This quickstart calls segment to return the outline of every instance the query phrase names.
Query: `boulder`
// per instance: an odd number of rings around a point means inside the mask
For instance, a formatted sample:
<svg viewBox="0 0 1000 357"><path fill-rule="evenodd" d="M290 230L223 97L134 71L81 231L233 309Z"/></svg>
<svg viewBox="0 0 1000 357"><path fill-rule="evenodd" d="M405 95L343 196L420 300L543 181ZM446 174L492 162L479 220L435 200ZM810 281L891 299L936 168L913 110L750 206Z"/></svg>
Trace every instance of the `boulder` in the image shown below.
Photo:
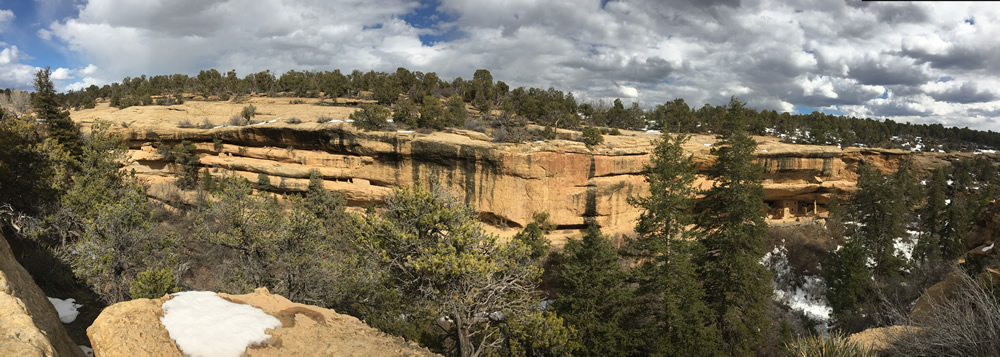
<svg viewBox="0 0 1000 357"><path fill-rule="evenodd" d="M281 322L280 326L267 332L271 336L270 343L248 347L245 354L251 356L432 356L429 351L401 338L388 335L365 324L356 318L339 314L331 310L309 305L294 303L279 295L270 294L266 288L259 288L252 293L242 295L216 294L221 297L235 303L253 306L276 318ZM106 308L88 330L96 356L183 356L159 319L164 315L160 306L171 297L165 296L158 299L139 299L115 304Z"/></svg>
<svg viewBox="0 0 1000 357"><path fill-rule="evenodd" d="M59 319L58 314L41 289L37 286L28 273L15 259L5 238L0 235L0 356L83 356L81 349L71 340Z"/></svg>

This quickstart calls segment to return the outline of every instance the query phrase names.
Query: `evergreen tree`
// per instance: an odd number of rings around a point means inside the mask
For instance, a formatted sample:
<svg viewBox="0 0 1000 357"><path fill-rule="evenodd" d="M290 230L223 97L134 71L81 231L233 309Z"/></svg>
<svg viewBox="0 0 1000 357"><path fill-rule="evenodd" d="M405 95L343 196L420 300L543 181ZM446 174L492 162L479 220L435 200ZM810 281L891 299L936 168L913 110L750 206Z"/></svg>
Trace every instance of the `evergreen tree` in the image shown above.
<svg viewBox="0 0 1000 357"><path fill-rule="evenodd" d="M943 232L941 239L942 255L945 259L956 259L966 252L965 241L965 235L970 230L973 219L973 213L968 208L969 201L961 194L956 194L947 208L947 217Z"/></svg>
<svg viewBox="0 0 1000 357"><path fill-rule="evenodd" d="M947 189L946 176L944 168L939 168L934 171L931 179L927 186L926 193L926 203L922 210L920 226L923 231L914 252L915 260L936 261L942 257L943 248L940 240L944 231L947 204L946 197Z"/></svg>
<svg viewBox="0 0 1000 357"><path fill-rule="evenodd" d="M635 354L637 345L640 341L633 336L628 327L629 311L635 307L631 289L627 286L626 273L621 267L616 249L595 225L591 225L582 240L570 240L565 247L561 258L562 268L559 274L559 294L554 306L559 315L570 325L575 327L579 333L578 340L583 348L579 355L594 356L625 356Z"/></svg>
<svg viewBox="0 0 1000 357"><path fill-rule="evenodd" d="M861 314L861 307L868 298L873 287L870 273L866 265L867 259L864 248L860 243L859 239L850 239L823 264L824 279L827 285L826 297L830 305L834 322L842 327Z"/></svg>
<svg viewBox="0 0 1000 357"><path fill-rule="evenodd" d="M903 196L904 188L902 183L896 183L893 178L887 178L876 168L870 164L863 162L859 167L858 191L855 199L854 212L854 220L860 224L852 236L857 239L866 252L867 257L873 261L872 268L873 274L877 277L893 274L904 264L899 257L895 256L894 240L906 234L907 199ZM898 177L903 175L893 175Z"/></svg>
<svg viewBox="0 0 1000 357"><path fill-rule="evenodd" d="M187 140L183 140L180 144L175 146L171 150L177 165L175 173L177 177L176 185L183 189L190 189L195 188L198 182L198 175L200 160L198 156L194 153L196 146L191 142Z"/></svg>
<svg viewBox="0 0 1000 357"><path fill-rule="evenodd" d="M709 168L708 175L715 183L705 194L704 200L700 202L702 213L698 220L698 227L705 235L702 241L706 250L699 262L708 305L716 312L716 324L722 335L724 353L732 355L750 355L761 346L770 327L765 315L766 306L771 297L771 274L760 262L766 250L764 240L767 228L764 218L765 213L764 192L761 184L763 168L754 162L757 149L756 142L742 130L737 129L723 137L722 146L711 151L717 161ZM737 122L743 114L742 103L734 99L726 115L729 122Z"/></svg>
<svg viewBox="0 0 1000 357"><path fill-rule="evenodd" d="M51 70L47 67L36 73L35 84L35 93L32 99L32 105L36 118L45 120L48 127L49 135L53 138L74 157L78 157L82 154L83 146L79 127L71 121L69 112L61 109L53 84L50 79Z"/></svg>
<svg viewBox="0 0 1000 357"><path fill-rule="evenodd" d="M629 243L629 252L642 262L633 272L634 279L638 284L638 302L641 309L637 321L642 331L647 351L652 354L685 356L716 354L721 343L719 332L712 323L714 319L713 313L704 302L704 290L698 278L696 268L691 259L701 253L701 244L693 239L696 232L685 229L694 222L693 214L694 183L696 169L690 156L684 154L682 147L689 137L681 135L672 140L666 135L658 141L644 175L650 186L650 196L631 199L631 204L644 209L636 228L639 237Z"/></svg>

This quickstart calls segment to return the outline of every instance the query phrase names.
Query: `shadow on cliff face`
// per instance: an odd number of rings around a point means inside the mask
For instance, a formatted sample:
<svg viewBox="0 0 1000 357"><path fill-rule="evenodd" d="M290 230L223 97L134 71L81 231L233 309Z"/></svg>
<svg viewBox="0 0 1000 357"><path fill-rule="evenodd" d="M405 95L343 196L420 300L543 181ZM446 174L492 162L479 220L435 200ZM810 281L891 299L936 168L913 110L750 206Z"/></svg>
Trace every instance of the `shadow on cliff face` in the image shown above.
<svg viewBox="0 0 1000 357"><path fill-rule="evenodd" d="M8 238L7 240L18 263L26 269L36 283L48 297L64 299L73 298L76 303L83 305L78 310L79 314L73 322L64 326L70 338L78 345L91 346L86 330L93 322L107 305L100 300L99 296L82 282L76 280L71 268L58 259L53 250L34 241L16 238ZM5 231L4 236L9 237L16 237L15 233Z"/></svg>

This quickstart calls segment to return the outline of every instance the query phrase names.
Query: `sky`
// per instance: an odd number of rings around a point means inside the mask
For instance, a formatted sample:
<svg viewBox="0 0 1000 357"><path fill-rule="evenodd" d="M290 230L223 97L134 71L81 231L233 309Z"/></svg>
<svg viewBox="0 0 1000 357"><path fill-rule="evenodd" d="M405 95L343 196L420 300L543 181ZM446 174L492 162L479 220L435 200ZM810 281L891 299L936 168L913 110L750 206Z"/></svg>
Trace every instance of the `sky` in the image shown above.
<svg viewBox="0 0 1000 357"><path fill-rule="evenodd" d="M35 70L49 66L58 90L72 90L119 81L126 76L182 73L192 75L203 69L236 70L240 76L267 69L280 74L288 70L393 71L397 68L436 73L443 79L471 78L476 69L484 68L512 87L551 87L572 93L581 102L611 101L636 102L647 108L681 97L692 106L725 105L734 95L753 108L805 113L815 112L1000 131L1000 2L874 2L822 0L447 0L432 1L377 0L0 0L0 88L30 89Z"/></svg>

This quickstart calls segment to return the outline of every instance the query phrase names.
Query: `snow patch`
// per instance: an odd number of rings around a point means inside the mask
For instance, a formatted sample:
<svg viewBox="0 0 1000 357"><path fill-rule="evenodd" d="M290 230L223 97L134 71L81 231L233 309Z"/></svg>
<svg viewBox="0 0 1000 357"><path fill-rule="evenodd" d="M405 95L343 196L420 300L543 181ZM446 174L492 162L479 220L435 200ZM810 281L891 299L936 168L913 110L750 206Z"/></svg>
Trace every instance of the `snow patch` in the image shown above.
<svg viewBox="0 0 1000 357"><path fill-rule="evenodd" d="M906 259L908 261L912 260L912 254L917 241L917 239L912 237L916 232L918 235L918 232L912 231L907 231L911 233L911 237L907 238L895 238L893 244L896 256Z"/></svg>
<svg viewBox="0 0 1000 357"><path fill-rule="evenodd" d="M255 126L269 124L277 122L280 118L272 120L269 121L266 121L259 123L250 124L250 126Z"/></svg>
<svg viewBox="0 0 1000 357"><path fill-rule="evenodd" d="M775 299L793 310L801 313L813 320L820 322L817 326L818 332L825 334L832 311L825 298L826 285L822 277L809 275L796 279L789 265L786 247L776 247L762 257L761 263L774 273L772 284ZM801 284L796 282L801 280Z"/></svg>
<svg viewBox="0 0 1000 357"><path fill-rule="evenodd" d="M78 309L84 305L80 304L76 304L74 298L62 299L48 297L49 302L54 306L58 313L59 318L61 322L66 324L71 323L76 319L79 314Z"/></svg>
<svg viewBox="0 0 1000 357"><path fill-rule="evenodd" d="M397 133L414 133L414 131L410 130L397 130Z"/></svg>
<svg viewBox="0 0 1000 357"><path fill-rule="evenodd" d="M78 345L78 346L84 354L85 355L88 357L95 357L94 352L92 348L84 345Z"/></svg>
<svg viewBox="0 0 1000 357"><path fill-rule="evenodd" d="M983 252L987 252L992 249L993 249L995 243L991 243L990 245L982 248L981 251Z"/></svg>
<svg viewBox="0 0 1000 357"><path fill-rule="evenodd" d="M253 306L230 302L209 291L190 291L172 294L172 298L162 304L163 316L160 320L181 351L187 356L241 356L249 345L264 343L271 339L265 330L276 328L282 324L278 319Z"/></svg>

